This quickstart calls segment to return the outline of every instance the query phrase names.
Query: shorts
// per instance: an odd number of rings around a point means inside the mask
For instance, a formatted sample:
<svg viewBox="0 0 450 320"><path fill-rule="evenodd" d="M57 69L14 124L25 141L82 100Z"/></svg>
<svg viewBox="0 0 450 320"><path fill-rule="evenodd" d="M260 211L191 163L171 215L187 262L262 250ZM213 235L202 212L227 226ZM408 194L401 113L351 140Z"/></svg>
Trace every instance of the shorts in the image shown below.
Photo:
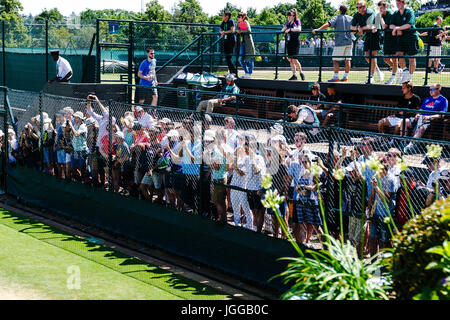
<svg viewBox="0 0 450 320"><path fill-rule="evenodd" d="M71 162L71 158L72 160L71 155L73 154L69 153L66 153L65 156L66 156L65 163L67 163Z"/></svg>
<svg viewBox="0 0 450 320"><path fill-rule="evenodd" d="M376 51L380 50L380 42L379 33L377 32L375 33L367 33L364 40L364 50L365 52L370 51Z"/></svg>
<svg viewBox="0 0 450 320"><path fill-rule="evenodd" d="M216 185L215 183L224 184L226 184L227 180L228 179L214 179L212 183L212 186L211 199L213 203L217 203L222 204L225 202L226 194L226 187L220 185Z"/></svg>
<svg viewBox="0 0 450 320"><path fill-rule="evenodd" d="M395 37L388 37L390 38L385 38L383 46L383 51L384 55L395 55L397 51L398 44L397 43L397 38Z"/></svg>
<svg viewBox="0 0 450 320"><path fill-rule="evenodd" d="M388 225L383 222L375 221L377 220L372 220L370 226L370 237L378 239L382 242L389 242L391 238L391 236L389 230Z"/></svg>
<svg viewBox="0 0 450 320"><path fill-rule="evenodd" d="M360 242L361 239L361 230L365 228L362 224L362 219L351 216L349 216L349 228L348 233L349 239L354 246L356 243Z"/></svg>
<svg viewBox="0 0 450 320"><path fill-rule="evenodd" d="M164 174L162 173L154 172L153 171L151 176L145 174L141 182L141 184L149 185L150 186L154 185L155 190L156 189L160 189L162 187Z"/></svg>
<svg viewBox="0 0 450 320"><path fill-rule="evenodd" d="M318 226L322 225L318 206L312 201L307 201L304 205L300 203L297 203L295 213L296 211L296 215L293 216L295 222L299 224L306 222L311 224L314 225Z"/></svg>
<svg viewBox="0 0 450 320"><path fill-rule="evenodd" d="M84 169L86 166L86 161L87 155L75 152L71 154L71 158L70 162L71 168L82 169Z"/></svg>
<svg viewBox="0 0 450 320"><path fill-rule="evenodd" d="M184 186L184 179L182 174L178 174L167 172L168 173L164 173L164 177L163 179L165 186L165 188L170 189L178 190L182 190Z"/></svg>
<svg viewBox="0 0 450 320"><path fill-rule="evenodd" d="M248 191L247 195L247 199L249 204L249 206L252 211L256 210L260 210L264 209L264 207L261 202L262 198L261 196L257 194L258 192L258 190L254 191Z"/></svg>
<svg viewBox="0 0 450 320"><path fill-rule="evenodd" d="M43 150L43 163L53 163L54 161L53 162L52 151L48 148L50 147L44 147Z"/></svg>
<svg viewBox="0 0 450 320"><path fill-rule="evenodd" d="M402 120L401 118L393 116L391 116L386 118L388 121L390 126L394 127L398 125Z"/></svg>
<svg viewBox="0 0 450 320"><path fill-rule="evenodd" d="M144 100L144 103L154 96L157 95L158 95L157 90L156 88L152 87L137 87L136 93L137 101Z"/></svg>
<svg viewBox="0 0 450 320"><path fill-rule="evenodd" d="M416 55L419 51L419 46L417 37L410 37L404 38L406 37L401 36L398 42L397 52L401 52L405 55L411 56Z"/></svg>
<svg viewBox="0 0 450 320"><path fill-rule="evenodd" d="M289 58L298 59L298 57L296 57L299 53L299 43L294 43L292 44L288 43L286 47L287 49L287 55Z"/></svg>
<svg viewBox="0 0 450 320"><path fill-rule="evenodd" d="M60 164L65 164L67 162L66 159L66 154L65 150L64 150L60 149L62 150L57 150L57 163Z"/></svg>
<svg viewBox="0 0 450 320"><path fill-rule="evenodd" d="M349 44L351 45L339 46L334 47L332 55L333 56L332 60L334 61L338 61L351 60L353 45ZM343 57L344 55L345 57L345 58Z"/></svg>
<svg viewBox="0 0 450 320"><path fill-rule="evenodd" d="M440 57L442 53L441 52L441 48L443 47L439 46L430 46L430 56L433 56Z"/></svg>

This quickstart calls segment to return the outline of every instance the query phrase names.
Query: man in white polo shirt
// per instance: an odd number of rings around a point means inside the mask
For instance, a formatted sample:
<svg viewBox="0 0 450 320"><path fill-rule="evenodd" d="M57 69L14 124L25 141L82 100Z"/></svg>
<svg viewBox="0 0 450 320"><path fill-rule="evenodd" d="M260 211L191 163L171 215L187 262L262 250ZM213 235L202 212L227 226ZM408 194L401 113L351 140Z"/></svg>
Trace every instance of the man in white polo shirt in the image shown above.
<svg viewBox="0 0 450 320"><path fill-rule="evenodd" d="M48 81L51 83L56 81L57 82L69 82L73 74L72 69L69 62L64 58L62 58L59 54L59 50L51 50L50 53L52 57L52 58L56 63L56 77L53 79Z"/></svg>

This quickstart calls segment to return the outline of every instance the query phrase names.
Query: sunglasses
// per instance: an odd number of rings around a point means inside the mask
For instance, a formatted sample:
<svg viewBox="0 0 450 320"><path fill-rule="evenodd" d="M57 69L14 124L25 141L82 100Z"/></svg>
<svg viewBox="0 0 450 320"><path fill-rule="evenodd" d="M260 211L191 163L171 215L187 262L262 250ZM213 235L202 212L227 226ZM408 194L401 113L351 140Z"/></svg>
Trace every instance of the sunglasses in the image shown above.
<svg viewBox="0 0 450 320"><path fill-rule="evenodd" d="M378 7L384 7L384 4L378 4Z"/></svg>
<svg viewBox="0 0 450 320"><path fill-rule="evenodd" d="M428 90L433 91L439 90L436 88L431 88Z"/></svg>
<svg viewBox="0 0 450 320"><path fill-rule="evenodd" d="M149 53L153 55L156 53L148 51L146 52Z"/></svg>
<svg viewBox="0 0 450 320"><path fill-rule="evenodd" d="M358 6L355 8L359 9L364 7L363 6Z"/></svg>
<svg viewBox="0 0 450 320"><path fill-rule="evenodd" d="M298 142L303 142L306 140L302 139L296 139L293 141Z"/></svg>

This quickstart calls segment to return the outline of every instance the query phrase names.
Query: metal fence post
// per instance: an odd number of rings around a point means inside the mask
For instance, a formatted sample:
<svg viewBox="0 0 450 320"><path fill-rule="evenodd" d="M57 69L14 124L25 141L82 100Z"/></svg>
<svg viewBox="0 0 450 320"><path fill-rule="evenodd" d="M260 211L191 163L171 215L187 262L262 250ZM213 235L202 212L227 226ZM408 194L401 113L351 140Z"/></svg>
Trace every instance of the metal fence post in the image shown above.
<svg viewBox="0 0 450 320"><path fill-rule="evenodd" d="M8 115L6 106L7 100L6 95L7 97L7 88L3 88L4 94L4 102L3 123L3 128L4 134L5 132L3 147L4 145L2 161L2 177L3 179L2 184L3 190L6 195L7 191L7 166L9 161L9 157L8 130Z"/></svg>
<svg viewBox="0 0 450 320"><path fill-rule="evenodd" d="M204 65L203 56L204 58L203 53L203 41L204 35L202 34L199 42L200 44L200 53L201 69L201 75L203 72L203 63Z"/></svg>
<svg viewBox="0 0 450 320"><path fill-rule="evenodd" d="M39 127L40 132L39 145L41 164L41 171L43 171L44 166L43 161L44 155L43 157L44 149L43 151L44 135L44 128L43 109L42 111L43 104L43 100L42 102L43 97L43 93L42 90L39 94L39 105L40 129Z"/></svg>
<svg viewBox="0 0 450 320"><path fill-rule="evenodd" d="M428 66L429 62L430 49L430 45L428 43L427 47L426 60L425 68L426 72L425 70L425 75L424 86L426 86L428 82L429 68Z"/></svg>
<svg viewBox="0 0 450 320"><path fill-rule="evenodd" d="M113 144L112 140L113 136L113 123L112 119L113 119L112 113L111 100L109 100L108 103L108 111L109 109L108 116L108 121L109 125L108 136L109 143L108 144L109 149L108 150L108 188L110 192L114 192L114 190L112 178L112 154Z"/></svg>
<svg viewBox="0 0 450 320"><path fill-rule="evenodd" d="M45 57L46 78L46 82L48 82L49 78L49 65L48 61L49 57L49 49L48 24L48 19L46 19L45 22L45 48L46 52Z"/></svg>
<svg viewBox="0 0 450 320"><path fill-rule="evenodd" d="M323 32L320 32L320 45L319 62L319 71L318 82L322 82L322 63L323 51L322 53L323 47Z"/></svg>
<svg viewBox="0 0 450 320"><path fill-rule="evenodd" d="M132 68L133 68L134 48L134 44L133 46L134 40L134 33L133 35L134 23L130 21L129 26L129 41L128 62L128 84L131 85L133 84L133 80L134 74ZM131 104L132 98L132 90L128 91L128 100Z"/></svg>
<svg viewBox="0 0 450 320"><path fill-rule="evenodd" d="M369 61L368 76L367 83L370 84L370 79L372 72L372 58L373 60L372 50L369 50Z"/></svg>
<svg viewBox="0 0 450 320"><path fill-rule="evenodd" d="M101 63L101 57L100 38L100 25L99 27L100 22L99 19L96 19L96 32L97 36L96 41L96 83L101 83L101 77L100 73Z"/></svg>
<svg viewBox="0 0 450 320"><path fill-rule="evenodd" d="M278 78L278 59L279 43L279 33L277 33L276 38L276 51L275 55L276 53L275 60L275 80L279 79Z"/></svg>
<svg viewBox="0 0 450 320"><path fill-rule="evenodd" d="M202 216L205 211L204 191L205 185L204 187L205 178L204 157L204 153L205 145L204 147L205 117L205 111L201 109L200 113L201 127L201 161L200 165L199 184L199 194L200 192L198 210L199 210L198 214Z"/></svg>
<svg viewBox="0 0 450 320"><path fill-rule="evenodd" d="M3 86L6 86L6 53L5 32L5 28L6 24L4 19L2 22L2 62L3 66L2 70L3 74ZM5 94L6 96L6 93Z"/></svg>

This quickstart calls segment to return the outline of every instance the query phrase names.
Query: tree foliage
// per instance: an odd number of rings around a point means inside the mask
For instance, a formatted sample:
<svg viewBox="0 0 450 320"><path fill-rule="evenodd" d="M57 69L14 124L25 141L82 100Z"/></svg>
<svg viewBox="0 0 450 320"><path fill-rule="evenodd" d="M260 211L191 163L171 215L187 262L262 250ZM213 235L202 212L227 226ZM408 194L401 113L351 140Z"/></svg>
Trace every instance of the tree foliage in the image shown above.
<svg viewBox="0 0 450 320"><path fill-rule="evenodd" d="M308 6L301 16L302 24L302 29L313 29L321 26L326 22L328 18L326 14L321 0L311 0L308 5Z"/></svg>

